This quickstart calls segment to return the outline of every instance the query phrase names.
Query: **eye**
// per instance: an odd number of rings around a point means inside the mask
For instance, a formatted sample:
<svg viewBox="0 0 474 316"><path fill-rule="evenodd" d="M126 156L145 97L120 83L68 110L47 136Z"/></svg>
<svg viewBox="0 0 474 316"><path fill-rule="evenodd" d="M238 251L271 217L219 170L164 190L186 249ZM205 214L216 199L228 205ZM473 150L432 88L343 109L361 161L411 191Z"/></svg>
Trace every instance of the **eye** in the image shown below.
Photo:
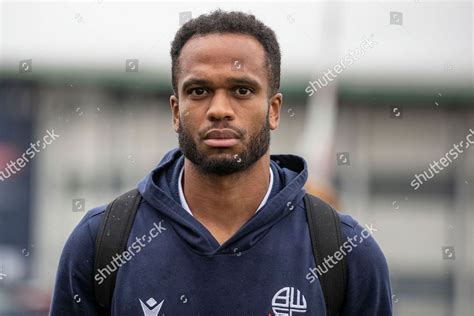
<svg viewBox="0 0 474 316"><path fill-rule="evenodd" d="M192 88L188 90L188 94L190 95L199 96L205 95L203 94L207 91L205 90L207 89L198 87L196 88ZM193 95L193 92L197 92L195 93Z"/></svg>
<svg viewBox="0 0 474 316"><path fill-rule="evenodd" d="M241 96L247 96L251 93L253 92L250 88L244 87L237 87L235 91L237 91L237 93Z"/></svg>

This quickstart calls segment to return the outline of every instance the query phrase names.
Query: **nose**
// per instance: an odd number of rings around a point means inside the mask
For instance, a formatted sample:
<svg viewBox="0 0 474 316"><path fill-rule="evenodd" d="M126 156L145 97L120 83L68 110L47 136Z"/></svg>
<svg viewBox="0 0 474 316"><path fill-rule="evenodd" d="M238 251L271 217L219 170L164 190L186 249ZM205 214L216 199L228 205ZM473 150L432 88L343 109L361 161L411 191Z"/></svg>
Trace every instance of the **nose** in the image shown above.
<svg viewBox="0 0 474 316"><path fill-rule="evenodd" d="M235 116L230 98L230 97L225 90L216 90L210 102L207 112L207 117L210 121L227 120L234 120Z"/></svg>

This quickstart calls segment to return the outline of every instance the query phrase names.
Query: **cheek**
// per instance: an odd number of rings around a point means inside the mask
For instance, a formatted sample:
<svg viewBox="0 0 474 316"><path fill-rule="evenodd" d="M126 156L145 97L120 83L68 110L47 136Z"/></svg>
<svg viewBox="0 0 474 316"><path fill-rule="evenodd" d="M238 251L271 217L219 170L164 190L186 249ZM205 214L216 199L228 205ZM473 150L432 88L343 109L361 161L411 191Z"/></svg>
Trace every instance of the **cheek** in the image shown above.
<svg viewBox="0 0 474 316"><path fill-rule="evenodd" d="M257 117L254 121L254 127L255 125L257 130L261 129L264 124L266 123L267 119L267 114L268 114L266 109L259 113L258 118Z"/></svg>
<svg viewBox="0 0 474 316"><path fill-rule="evenodd" d="M197 133L199 129L199 126L193 116L192 118L188 111L187 113L189 113L187 115L185 111L180 117L179 131L181 132L185 132L190 136L194 138L197 137Z"/></svg>
<svg viewBox="0 0 474 316"><path fill-rule="evenodd" d="M251 135L254 136L261 132L262 128L263 128L266 121L266 117L264 114L263 116L259 116L258 120L254 118L252 122L251 120L251 125L247 125L246 128L247 133L246 138L248 139Z"/></svg>

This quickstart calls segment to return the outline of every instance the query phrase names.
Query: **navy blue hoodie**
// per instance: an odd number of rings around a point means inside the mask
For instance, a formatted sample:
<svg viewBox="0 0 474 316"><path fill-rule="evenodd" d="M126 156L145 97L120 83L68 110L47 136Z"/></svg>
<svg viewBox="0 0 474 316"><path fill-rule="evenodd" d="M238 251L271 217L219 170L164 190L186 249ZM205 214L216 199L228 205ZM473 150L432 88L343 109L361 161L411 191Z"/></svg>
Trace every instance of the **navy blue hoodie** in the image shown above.
<svg viewBox="0 0 474 316"><path fill-rule="evenodd" d="M328 267L320 263L317 271L312 251L303 198L306 192L303 187L308 176L306 161L297 155L271 155L270 165L274 175L273 187L266 204L247 221L230 239L220 245L205 227L181 206L178 188L178 177L185 160L179 148L174 148L166 154L155 169L137 185L143 197L130 234L127 253L107 267L111 271L120 265L112 305L112 315L279 315L325 315L324 299L316 273ZM98 315L98 308L94 298L94 279L99 282L108 276L107 271L93 271L95 240L106 204L89 211L73 231L65 244L59 263L51 308L51 315ZM391 315L391 294L388 269L384 254L370 234L349 215L342 214L341 231L344 238L354 237L350 247L345 247L348 281L343 315Z"/></svg>

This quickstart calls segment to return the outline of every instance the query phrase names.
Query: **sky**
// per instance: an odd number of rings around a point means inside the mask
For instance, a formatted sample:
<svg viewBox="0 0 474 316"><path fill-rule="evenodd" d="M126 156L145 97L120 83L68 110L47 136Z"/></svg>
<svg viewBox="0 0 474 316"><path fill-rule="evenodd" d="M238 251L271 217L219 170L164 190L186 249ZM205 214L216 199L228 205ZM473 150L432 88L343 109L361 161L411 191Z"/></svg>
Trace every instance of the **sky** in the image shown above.
<svg viewBox="0 0 474 316"><path fill-rule="evenodd" d="M473 47L472 22L472 3L463 1L423 1L419 0L390 2L385 1L311 2L248 2L238 1L230 3L190 1L185 3L155 2L149 1L135 2L97 0L76 2L1 1L1 45L0 66L4 69L18 69L19 60L32 59L35 71L49 70L57 68L75 70L106 71L123 70L125 59L136 58L140 60L140 71L169 74L171 59L169 55L170 43L179 27L179 12L191 11L192 18L220 7L224 10L238 10L252 13L273 29L277 35L282 53L282 72L315 77L338 63L340 59L362 45L368 36L378 43L369 49L356 61L344 70L344 78L354 80L362 75L387 81L426 80L442 83L464 83L472 78Z"/></svg>

